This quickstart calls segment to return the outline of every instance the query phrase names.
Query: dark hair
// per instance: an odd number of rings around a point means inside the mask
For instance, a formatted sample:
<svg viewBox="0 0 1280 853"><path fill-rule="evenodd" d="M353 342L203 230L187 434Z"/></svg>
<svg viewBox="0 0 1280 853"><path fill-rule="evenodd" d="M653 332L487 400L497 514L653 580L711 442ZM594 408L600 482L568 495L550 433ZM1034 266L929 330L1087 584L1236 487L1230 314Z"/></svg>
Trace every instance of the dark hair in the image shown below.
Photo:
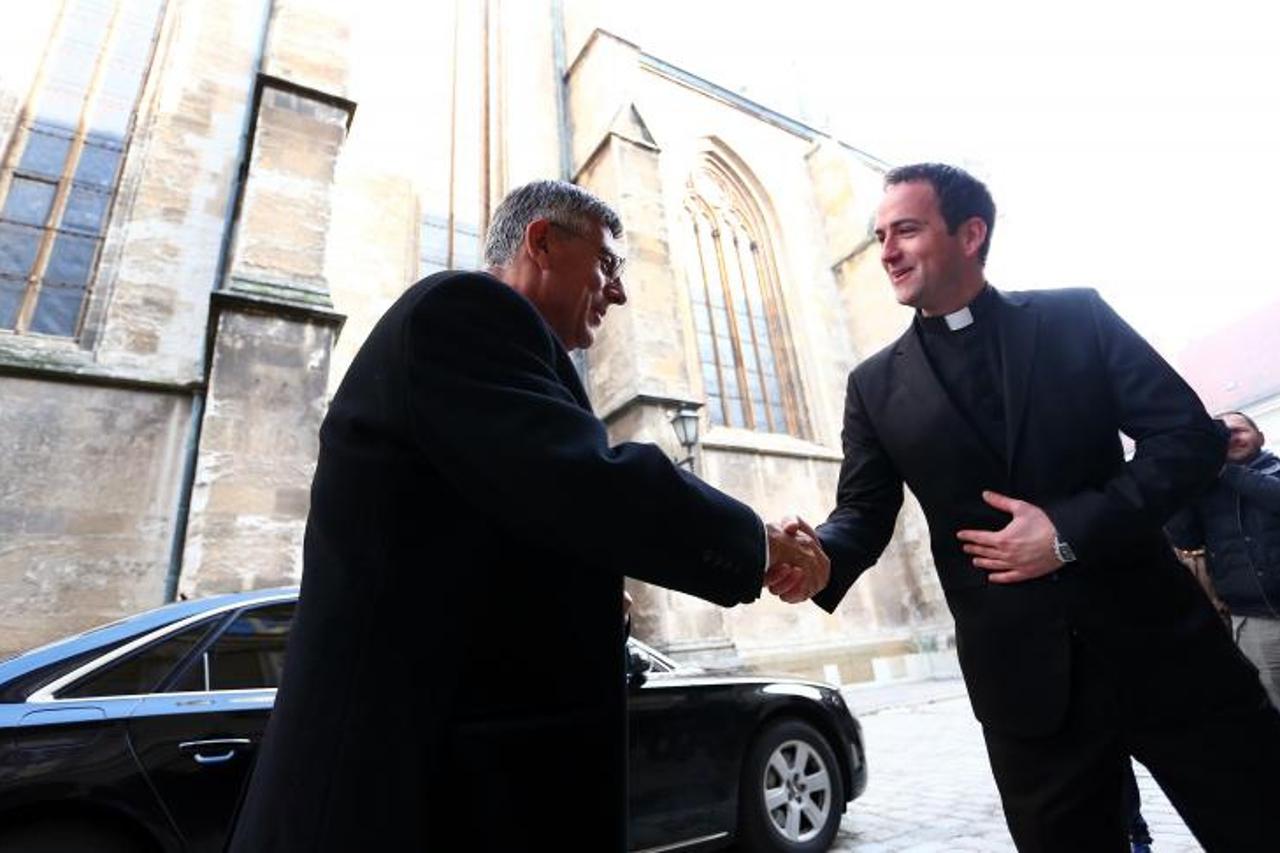
<svg viewBox="0 0 1280 853"><path fill-rule="evenodd" d="M1220 413L1215 417L1218 419L1225 419L1226 416L1231 415L1237 416L1244 420L1255 432L1261 432L1255 421L1250 417L1242 412L1232 410Z"/></svg>
<svg viewBox="0 0 1280 853"><path fill-rule="evenodd" d="M994 228L995 206L992 196L984 184L960 168L938 163L920 163L895 168L885 175L885 187L912 182L927 182L933 189L938 199L940 211L950 233L954 234L959 226L973 217L980 217L988 227L986 237L979 250L979 261L985 264Z"/></svg>

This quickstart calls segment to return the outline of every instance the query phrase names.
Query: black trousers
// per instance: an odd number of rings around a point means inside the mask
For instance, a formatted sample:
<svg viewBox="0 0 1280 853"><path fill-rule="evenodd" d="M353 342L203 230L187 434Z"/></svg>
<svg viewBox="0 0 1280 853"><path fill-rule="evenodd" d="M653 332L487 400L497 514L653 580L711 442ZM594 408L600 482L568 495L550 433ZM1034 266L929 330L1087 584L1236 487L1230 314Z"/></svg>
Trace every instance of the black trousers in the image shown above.
<svg viewBox="0 0 1280 853"><path fill-rule="evenodd" d="M1108 669L1107 662L1081 643L1073 644L1071 704L1063 728L1049 737L1014 738L988 729L983 733L1011 835L1020 853L1129 853L1128 817L1122 793L1130 755L1147 767L1207 853L1274 853L1280 849L1280 827L1274 819L1280 799L1280 714L1270 705L1260 686L1254 691L1243 685L1236 700L1217 702L1180 714L1177 709L1151 707L1149 696L1137 695Z"/></svg>

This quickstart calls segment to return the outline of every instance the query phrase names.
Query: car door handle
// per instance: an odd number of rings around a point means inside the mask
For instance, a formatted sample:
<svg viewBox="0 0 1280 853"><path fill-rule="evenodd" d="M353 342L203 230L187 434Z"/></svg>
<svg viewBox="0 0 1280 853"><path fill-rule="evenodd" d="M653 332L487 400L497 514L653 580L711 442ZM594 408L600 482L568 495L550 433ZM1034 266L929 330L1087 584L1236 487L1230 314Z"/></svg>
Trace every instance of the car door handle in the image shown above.
<svg viewBox="0 0 1280 853"><path fill-rule="evenodd" d="M208 765L225 763L233 758L236 752L251 745L251 740L247 738L223 738L195 741L183 742L178 745L181 752L188 753L194 753L193 757L197 764ZM213 754L209 754L210 750L224 750Z"/></svg>

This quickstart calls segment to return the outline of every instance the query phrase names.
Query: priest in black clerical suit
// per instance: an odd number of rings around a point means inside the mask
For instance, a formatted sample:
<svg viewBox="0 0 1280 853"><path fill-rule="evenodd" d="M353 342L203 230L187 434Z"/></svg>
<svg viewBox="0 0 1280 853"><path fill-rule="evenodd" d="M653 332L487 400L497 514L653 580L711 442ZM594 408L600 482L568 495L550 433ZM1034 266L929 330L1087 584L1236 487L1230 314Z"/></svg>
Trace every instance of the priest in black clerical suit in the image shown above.
<svg viewBox="0 0 1280 853"><path fill-rule="evenodd" d="M837 508L816 531L832 562L831 583L813 600L833 611L857 577L874 564L891 537L905 482L920 501L929 524L934 562L956 624L957 648L975 714L981 722L1011 832L1020 851L1091 853L1128 850L1121 810L1122 767L1131 754L1150 769L1207 850L1234 853L1280 849L1268 817L1280 799L1280 717L1269 708L1254 673L1233 646L1191 575L1177 563L1162 535L1161 523L1214 479L1224 460L1225 437L1181 378L1090 289L1002 293L985 284L983 269L995 208L984 186L959 169L927 163L890 172L877 222L883 262L899 301L918 309L913 323L895 343L860 364L848 379ZM1135 440L1136 452L1125 461L1120 432Z"/></svg>

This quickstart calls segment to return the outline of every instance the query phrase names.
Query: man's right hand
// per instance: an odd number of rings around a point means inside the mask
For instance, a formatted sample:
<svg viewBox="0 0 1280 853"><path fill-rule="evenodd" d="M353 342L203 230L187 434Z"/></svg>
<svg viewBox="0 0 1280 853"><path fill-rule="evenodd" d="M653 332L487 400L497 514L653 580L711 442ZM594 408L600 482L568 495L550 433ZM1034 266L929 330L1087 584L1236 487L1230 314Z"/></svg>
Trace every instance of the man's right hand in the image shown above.
<svg viewBox="0 0 1280 853"><path fill-rule="evenodd" d="M765 585L769 591L788 603L798 603L809 599L826 587L830 576L830 562L820 546L816 533L808 524L798 517L788 517L780 524L766 523L768 543L768 565L765 575Z"/></svg>

